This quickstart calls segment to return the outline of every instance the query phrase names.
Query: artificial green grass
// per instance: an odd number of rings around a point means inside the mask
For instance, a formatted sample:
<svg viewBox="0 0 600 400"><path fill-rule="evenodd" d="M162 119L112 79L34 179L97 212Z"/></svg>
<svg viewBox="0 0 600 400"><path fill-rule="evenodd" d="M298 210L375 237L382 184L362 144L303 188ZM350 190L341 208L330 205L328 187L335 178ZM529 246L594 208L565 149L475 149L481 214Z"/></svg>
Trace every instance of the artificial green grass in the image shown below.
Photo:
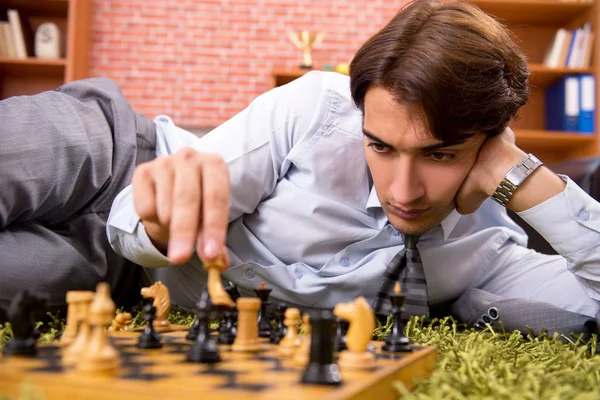
<svg viewBox="0 0 600 400"><path fill-rule="evenodd" d="M437 319L425 325L422 319L412 318L406 327L407 336L416 343L435 345L438 349L438 365L431 377L418 383L412 392L407 391L400 383L396 384L398 390L407 400L500 399L587 400L600 399L600 355L596 355L598 339L595 335L586 344L576 338L543 335L536 337L530 335L525 337L518 332L497 332L489 328L483 331L463 328L451 318ZM50 342L64 327L62 320L54 316L49 324L40 327L42 334L39 341ZM174 310L168 316L172 323L191 325L194 315ZM381 339L388 335L392 326L389 318L386 325L378 325L374 337ZM10 337L10 325L0 326L0 348ZM134 310L133 324L137 326L143 323L139 310Z"/></svg>

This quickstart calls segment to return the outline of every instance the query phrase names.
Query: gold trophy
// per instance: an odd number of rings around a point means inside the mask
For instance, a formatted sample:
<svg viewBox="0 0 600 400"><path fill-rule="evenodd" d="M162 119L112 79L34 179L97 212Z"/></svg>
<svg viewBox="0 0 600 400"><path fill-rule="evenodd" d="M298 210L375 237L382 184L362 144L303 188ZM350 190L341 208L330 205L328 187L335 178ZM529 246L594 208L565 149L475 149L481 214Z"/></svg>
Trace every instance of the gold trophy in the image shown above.
<svg viewBox="0 0 600 400"><path fill-rule="evenodd" d="M323 40L324 34L322 33L310 32L305 30L300 32L289 32L288 36L291 41L295 46L303 51L303 57L301 65L300 63L300 68L307 69L312 69L312 63L311 50Z"/></svg>

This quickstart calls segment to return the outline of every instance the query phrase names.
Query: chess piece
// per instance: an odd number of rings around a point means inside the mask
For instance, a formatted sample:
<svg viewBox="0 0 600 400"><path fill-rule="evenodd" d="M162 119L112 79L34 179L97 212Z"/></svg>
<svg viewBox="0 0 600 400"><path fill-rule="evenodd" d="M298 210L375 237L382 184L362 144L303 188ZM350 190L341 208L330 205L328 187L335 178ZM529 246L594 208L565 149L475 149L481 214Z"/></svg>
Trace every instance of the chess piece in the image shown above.
<svg viewBox="0 0 600 400"><path fill-rule="evenodd" d="M284 324L287 328L287 331L285 337L281 339L277 350L277 354L281 357L286 358L292 357L298 347L298 337L297 328L300 324L300 311L296 308L288 308L285 312Z"/></svg>
<svg viewBox="0 0 600 400"><path fill-rule="evenodd" d="M344 322L340 319L336 317L335 316L335 321L336 329L335 333L334 350L335 352L339 352L347 349L346 340L343 327Z"/></svg>
<svg viewBox="0 0 600 400"><path fill-rule="evenodd" d="M36 294L26 289L19 291L11 301L7 310L7 316L11 324L13 334L13 338L7 342L2 351L3 355L18 356L33 356L37 354L35 320L35 313L45 308L48 300L47 296Z"/></svg>
<svg viewBox="0 0 600 400"><path fill-rule="evenodd" d="M71 300L68 313L72 312L72 323L76 328L77 335L72 341L66 343L67 347L63 351L62 363L66 366L74 366L81 354L86 349L90 336L90 327L88 321L89 308L94 298L95 293L91 291L72 291L67 294Z"/></svg>
<svg viewBox="0 0 600 400"><path fill-rule="evenodd" d="M401 292L400 284L397 282L394 288L393 294L389 295L392 305L393 321L392 332L388 335L382 348L382 350L392 352L411 352L413 349L411 340L404 335L404 324L402 320L402 308L405 298L405 297Z"/></svg>
<svg viewBox="0 0 600 400"><path fill-rule="evenodd" d="M276 320L277 324L275 328L272 330L269 341L274 344L279 344L281 340L285 335L287 331L285 325L283 324L283 320L285 316L285 313L287 309L287 305L284 303L279 303L276 308L277 312L276 313Z"/></svg>
<svg viewBox="0 0 600 400"><path fill-rule="evenodd" d="M143 318L146 322L143 332L138 339L136 347L144 349L155 349L163 347L160 338L155 328L154 320L156 316L156 307L154 306L155 300L151 297L147 297L145 303L143 307Z"/></svg>
<svg viewBox="0 0 600 400"><path fill-rule="evenodd" d="M310 318L308 313L304 313L302 317L303 325L303 334L301 343L297 351L294 356L294 364L301 366L305 366L309 361L309 357L311 345L311 323ZM331 340L331 334L330 337Z"/></svg>
<svg viewBox="0 0 600 400"><path fill-rule="evenodd" d="M128 330L128 328L132 321L132 317L131 313L127 312L118 313L113 320L108 330L111 332L115 332L124 330Z"/></svg>
<svg viewBox="0 0 600 400"><path fill-rule="evenodd" d="M268 299L272 289L266 287L265 283L263 281L259 288L255 290L257 297L261 299L261 306L258 318L258 331L259 337L270 337L273 328L268 317L267 309L269 304Z"/></svg>
<svg viewBox="0 0 600 400"><path fill-rule="evenodd" d="M312 59L311 50L315 47L323 40L324 34L320 33L310 32L305 30L300 32L289 32L288 37L295 46L303 51L303 57L301 65L300 63L300 68L307 69L311 69L313 65L312 64Z"/></svg>
<svg viewBox="0 0 600 400"><path fill-rule="evenodd" d="M217 340L219 344L224 344L231 345L234 341L237 334L237 318L238 316L237 307L223 310L223 319L219 325L219 334ZM235 303L240 296L239 288L234 283L230 282L225 286L225 290Z"/></svg>
<svg viewBox="0 0 600 400"><path fill-rule="evenodd" d="M170 297L168 289L161 281L158 281L149 287L145 287L141 289L141 295L145 298L154 298L153 306L156 308L156 316L154 322L154 328L159 332L165 332L171 329L170 323L167 318L169 313L171 304L170 301Z"/></svg>
<svg viewBox="0 0 600 400"><path fill-rule="evenodd" d="M347 369L362 370L375 368L375 354L367 350L375 327L375 319L373 311L364 297L362 295L351 302L338 304L334 308L333 313L341 319L349 321L350 325L346 337L346 342L348 349L340 352L338 363L342 370Z"/></svg>
<svg viewBox="0 0 600 400"><path fill-rule="evenodd" d="M60 339L60 345L70 345L78 333L81 320L81 293L89 293L85 296L91 300L93 297L93 292L89 291L68 291L66 295L67 309L66 325Z"/></svg>
<svg viewBox="0 0 600 400"><path fill-rule="evenodd" d="M188 331L188 333L186 336L186 340L193 341L195 341L197 337L199 328L200 321L196 318Z"/></svg>
<svg viewBox="0 0 600 400"><path fill-rule="evenodd" d="M258 313L260 306L260 298L246 298L242 297L237 300L238 318L237 335L232 346L232 351L256 351L260 350L260 344L258 338L258 328L257 323Z"/></svg>
<svg viewBox="0 0 600 400"><path fill-rule="evenodd" d="M220 256L209 262L204 263L204 267L208 274L208 282L207 284L209 293L213 305L231 308L235 305L229 294L225 290L221 281L221 273L226 267L222 256Z"/></svg>
<svg viewBox="0 0 600 400"><path fill-rule="evenodd" d="M333 314L328 310L322 310L311 314L310 358L301 379L301 383L328 385L339 385L342 381L342 377L340 373L338 365L334 363L334 353L332 337L334 320Z"/></svg>
<svg viewBox="0 0 600 400"><path fill-rule="evenodd" d="M220 361L220 357L217 343L210 337L209 320L214 317L213 312L213 308L208 291L204 290L202 293L198 306L196 321L198 321L198 329L195 342L191 345L187 355L187 360L191 362L202 363L215 363Z"/></svg>
<svg viewBox="0 0 600 400"><path fill-rule="evenodd" d="M111 322L116 309L115 305L110 295L110 286L106 282L102 282L97 285L96 293L92 302L89 307L89 311L87 320L91 328L91 333L86 350L82 352L80 357L75 366L77 371L87 373L115 373L119 365L119 356L117 351L108 340L106 329Z"/></svg>

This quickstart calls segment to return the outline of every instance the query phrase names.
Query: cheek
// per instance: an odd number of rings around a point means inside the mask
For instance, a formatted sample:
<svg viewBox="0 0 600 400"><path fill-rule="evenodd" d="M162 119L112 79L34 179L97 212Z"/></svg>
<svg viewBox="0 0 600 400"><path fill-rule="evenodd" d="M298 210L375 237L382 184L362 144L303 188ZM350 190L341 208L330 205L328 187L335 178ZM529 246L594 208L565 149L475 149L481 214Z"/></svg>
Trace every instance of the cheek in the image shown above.
<svg viewBox="0 0 600 400"><path fill-rule="evenodd" d="M365 151L365 156L367 164L371 173L372 178L377 189L380 190L382 187L390 184L394 176L394 172L393 163L388 159L378 156L371 151L367 148Z"/></svg>
<svg viewBox="0 0 600 400"><path fill-rule="evenodd" d="M461 166L428 165L422 169L422 182L426 189L426 195L430 200L435 201L439 200L446 202L454 198L458 190L468 174L469 169Z"/></svg>

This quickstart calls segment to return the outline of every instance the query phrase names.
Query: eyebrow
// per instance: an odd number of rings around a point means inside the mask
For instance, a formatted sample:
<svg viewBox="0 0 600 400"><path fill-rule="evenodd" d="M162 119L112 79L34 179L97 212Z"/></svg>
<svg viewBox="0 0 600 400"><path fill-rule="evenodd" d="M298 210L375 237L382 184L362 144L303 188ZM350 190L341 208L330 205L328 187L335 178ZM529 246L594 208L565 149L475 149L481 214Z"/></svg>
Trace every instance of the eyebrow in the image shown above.
<svg viewBox="0 0 600 400"><path fill-rule="evenodd" d="M457 146L463 143L459 143L442 142L431 145L422 147L415 148L421 151L427 152L431 152L437 150L448 147ZM392 148L395 147L384 141L372 133L367 130L363 128L363 134L367 137L373 141L385 146Z"/></svg>

